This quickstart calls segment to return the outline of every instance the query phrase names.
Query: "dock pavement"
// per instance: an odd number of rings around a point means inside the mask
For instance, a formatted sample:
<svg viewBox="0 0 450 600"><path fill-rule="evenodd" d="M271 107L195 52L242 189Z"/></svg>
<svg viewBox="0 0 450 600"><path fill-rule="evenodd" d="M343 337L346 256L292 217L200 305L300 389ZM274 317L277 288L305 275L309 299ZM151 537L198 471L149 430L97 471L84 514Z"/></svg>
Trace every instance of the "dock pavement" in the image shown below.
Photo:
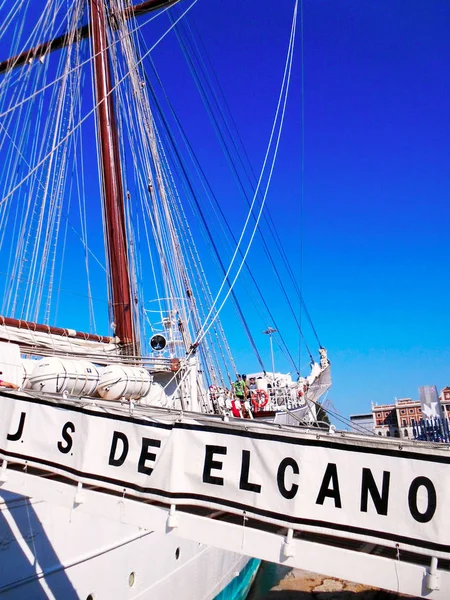
<svg viewBox="0 0 450 600"><path fill-rule="evenodd" d="M333 578L299 569L291 569L278 584L271 589L269 593L263 596L260 600L374 600L419 600L414 598L400 594L386 591L347 581Z"/></svg>

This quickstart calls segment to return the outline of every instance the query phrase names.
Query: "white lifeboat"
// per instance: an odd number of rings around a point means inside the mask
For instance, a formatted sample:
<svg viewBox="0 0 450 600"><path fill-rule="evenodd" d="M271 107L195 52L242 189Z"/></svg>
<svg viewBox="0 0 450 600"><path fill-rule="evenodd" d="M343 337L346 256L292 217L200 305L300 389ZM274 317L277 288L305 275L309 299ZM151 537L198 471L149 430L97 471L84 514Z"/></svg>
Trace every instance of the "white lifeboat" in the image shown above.
<svg viewBox="0 0 450 600"><path fill-rule="evenodd" d="M169 399L165 391L163 386L159 383L152 381L148 393L140 399L140 403L144 405L149 405L153 406L166 407L168 403Z"/></svg>
<svg viewBox="0 0 450 600"><path fill-rule="evenodd" d="M136 400L148 395L152 381L152 377L146 369L139 367L134 367L122 365L107 366L102 369L99 382L98 381L97 391L101 398L108 400L119 400L122 398Z"/></svg>
<svg viewBox="0 0 450 600"><path fill-rule="evenodd" d="M21 386L23 389L31 387L30 381L30 377L32 374L34 369L38 363L41 359L37 360L28 358L21 358L22 374L22 381Z"/></svg>
<svg viewBox="0 0 450 600"><path fill-rule="evenodd" d="M87 361L79 360L72 360L64 358L54 357L48 357L36 362L31 374L27 376L31 390L56 394L61 394L66 393L73 396L89 396L94 394L99 380L99 373L98 369L94 364Z"/></svg>

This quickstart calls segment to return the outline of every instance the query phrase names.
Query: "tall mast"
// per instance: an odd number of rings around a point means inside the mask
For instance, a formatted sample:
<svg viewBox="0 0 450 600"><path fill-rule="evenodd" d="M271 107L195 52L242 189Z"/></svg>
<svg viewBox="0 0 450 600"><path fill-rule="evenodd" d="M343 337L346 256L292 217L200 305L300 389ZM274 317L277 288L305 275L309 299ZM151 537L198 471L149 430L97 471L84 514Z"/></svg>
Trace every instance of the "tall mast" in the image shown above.
<svg viewBox="0 0 450 600"><path fill-rule="evenodd" d="M112 79L108 54L107 31L107 20L105 0L89 0L91 19L89 24L38 45L0 62L0 74L5 73L29 63L36 58L40 58L73 42L91 36L93 53L98 130L99 139L108 255L109 259L112 306L115 324L115 333L130 353L138 354L139 346L136 332L133 323L133 308L130 281L123 189L117 129L112 92ZM121 11L122 18L129 19L176 3L180 0L145 0L135 5L130 5Z"/></svg>
<svg viewBox="0 0 450 600"><path fill-rule="evenodd" d="M107 30L104 0L90 0L91 18L91 32L94 64L98 130L99 139L107 242L110 270L110 283L115 324L115 333L120 339L122 343L137 353L137 341L133 325L130 280L124 205L124 198L118 140L118 134L113 102L110 64L107 52Z"/></svg>

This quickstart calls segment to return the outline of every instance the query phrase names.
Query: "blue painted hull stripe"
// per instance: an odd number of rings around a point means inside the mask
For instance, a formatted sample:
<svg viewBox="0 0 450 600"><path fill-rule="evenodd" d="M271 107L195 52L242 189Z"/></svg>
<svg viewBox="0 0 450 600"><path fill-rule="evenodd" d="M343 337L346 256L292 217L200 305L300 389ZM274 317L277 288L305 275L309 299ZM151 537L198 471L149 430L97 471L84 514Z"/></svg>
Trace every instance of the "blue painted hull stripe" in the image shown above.
<svg viewBox="0 0 450 600"><path fill-rule="evenodd" d="M232 580L215 598L214 600L244 600L247 596L256 573L260 565L261 561L253 558L249 560L249 561L239 575Z"/></svg>

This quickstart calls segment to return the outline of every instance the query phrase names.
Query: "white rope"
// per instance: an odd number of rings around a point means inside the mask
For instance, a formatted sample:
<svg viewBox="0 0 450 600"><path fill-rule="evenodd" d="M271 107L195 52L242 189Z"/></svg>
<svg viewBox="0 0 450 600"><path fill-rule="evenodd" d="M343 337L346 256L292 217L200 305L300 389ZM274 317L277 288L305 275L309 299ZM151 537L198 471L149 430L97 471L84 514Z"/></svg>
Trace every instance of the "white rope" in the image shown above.
<svg viewBox="0 0 450 600"><path fill-rule="evenodd" d="M218 316L232 291L242 269L256 233L267 196L277 156L280 138L283 125L291 74L293 53L295 41L295 29L297 14L297 8L298 2L296 2L291 30L290 39L281 88L271 132L264 160L251 205L248 212L247 217L236 248L225 276L203 326L196 339L196 343L199 343L204 337ZM236 274L224 299L211 322L206 327L206 321L211 315L219 299L220 294L226 283L239 249L252 213L255 204L270 152L282 103L283 103L281 119L279 125L276 143L269 173L269 177L266 186L260 208L247 247Z"/></svg>
<svg viewBox="0 0 450 600"><path fill-rule="evenodd" d="M41 188L45 190L48 184L48 175L43 178L36 178L24 195L22 202L16 203L23 206L23 215L21 228L18 233L17 244L11 245L11 249L14 254L14 273L20 275L16 279L18 285L15 289L11 286L8 291L7 295L15 313L19 291L19 282L25 280L22 276L25 271L30 271L39 259L36 256L36 248L39 236L32 226L34 220L42 217L42 212L37 209L38 198ZM54 120L51 115L47 113L47 119L43 121L43 104L41 96L41 101L36 111L31 114L31 105L26 109L24 115L19 115L15 122L14 133L17 140L16 148L29 149L28 154L33 163L33 157L41 151L48 132L54 129ZM46 18L46 22L42 23L44 28L50 28L54 27L57 11L61 8L54 3L49 3L43 14ZM29 164L22 153L17 151L11 152L12 144L8 151L10 159L6 161L14 171L19 170L21 161ZM37 80L31 80L29 71L22 78L22 89L26 90L30 79L35 88L39 85ZM40 135L32 128L32 124L44 122L44 129ZM35 294L38 288L28 283L28 292ZM60 57L60 64L64 72L64 58ZM40 74L45 76L47 69L47 64ZM34 254L28 249L34 244L35 250ZM49 223L52 214L49 213ZM5 189L8 184L5 180Z"/></svg>
<svg viewBox="0 0 450 600"><path fill-rule="evenodd" d="M179 242L171 211L169 207L169 195L172 190L171 185L172 181L167 161L151 111L147 95L143 93L142 82L135 70L130 78L132 86L132 102L128 102L136 114L129 114L125 110L125 116L130 132L130 144L137 171L143 171L137 167L136 151L140 154L141 164L146 164L149 175L153 171L157 187L151 186L151 198L153 210L153 217L149 220L154 230L155 245L158 252L164 275L163 280L166 290L166 295L175 298L182 288L182 274L185 270L177 253ZM136 60L134 50L129 43L129 37L124 36L124 54L129 64L133 64ZM143 187L141 200L148 197L148 190ZM163 315L163 308L160 304L161 320ZM152 157L152 166L147 158ZM135 126L141 131L136 133ZM122 26L127 26L124 19ZM157 281L155 277L155 284L157 288ZM170 205L173 209L172 199Z"/></svg>
<svg viewBox="0 0 450 600"><path fill-rule="evenodd" d="M55 79L19 102L13 106L9 107L6 111L0 113L0 119L11 112L54 85L60 81L65 76L63 75ZM144 27L149 23L159 17L172 7L168 6L145 21L126 33L123 37L130 36L135 32L138 31ZM85 65L94 61L94 59L103 52L101 51L92 55L87 59L79 64L67 73L70 75L73 71L81 69ZM106 46L105 50L109 50L115 45L121 42L124 38L120 38ZM4 84L0 84L0 86Z"/></svg>
<svg viewBox="0 0 450 600"><path fill-rule="evenodd" d="M73 129L68 132L66 136L62 138L56 146L46 155L38 163L9 193L0 200L0 206L8 200L31 176L71 135L86 121L88 117L92 115L102 103L108 99L109 95L113 93L116 88L127 78L130 73L128 71L105 96L105 98L99 102L75 125ZM182 14L156 42L152 46L134 66L134 70L141 64L148 54L154 50L158 45L178 23L193 7L199 0L193 0L192 4L185 10Z"/></svg>

